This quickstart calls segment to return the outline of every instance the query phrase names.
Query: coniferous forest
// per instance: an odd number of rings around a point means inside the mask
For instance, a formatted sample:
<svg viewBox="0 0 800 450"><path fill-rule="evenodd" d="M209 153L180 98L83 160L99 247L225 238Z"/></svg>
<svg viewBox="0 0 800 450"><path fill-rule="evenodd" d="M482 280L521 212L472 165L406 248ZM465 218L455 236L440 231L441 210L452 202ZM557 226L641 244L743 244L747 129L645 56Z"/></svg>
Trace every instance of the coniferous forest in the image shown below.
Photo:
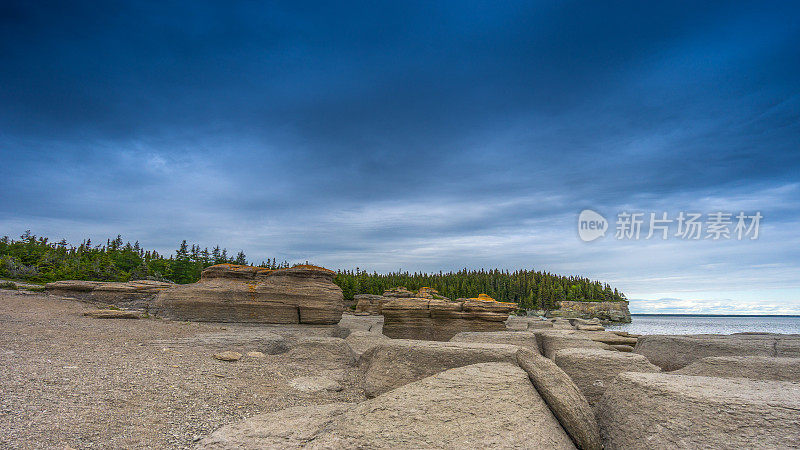
<svg viewBox="0 0 800 450"><path fill-rule="evenodd" d="M64 241L54 242L26 231L18 240L5 236L0 239L0 278L34 282L47 282L71 279L105 281L124 281L148 279L186 283L197 282L204 267L222 263L251 264L241 250L234 256L229 255L226 249L216 246L211 249L189 244L184 240L174 254L168 256L141 247L138 242L123 242L121 235L98 244L88 239L76 246ZM552 309L557 301L566 300L595 301L618 301L626 299L623 294L606 283L575 276L562 276L540 271L528 270L505 271L497 270L467 270L435 274L399 272L385 274L371 273L357 269L338 271L334 281L342 288L345 299L352 299L355 294L381 294L385 290L400 286L415 290L421 287L432 287L448 298L475 297L483 292L499 301L514 302L524 309ZM257 265L273 269L290 267L289 262L271 258Z"/></svg>

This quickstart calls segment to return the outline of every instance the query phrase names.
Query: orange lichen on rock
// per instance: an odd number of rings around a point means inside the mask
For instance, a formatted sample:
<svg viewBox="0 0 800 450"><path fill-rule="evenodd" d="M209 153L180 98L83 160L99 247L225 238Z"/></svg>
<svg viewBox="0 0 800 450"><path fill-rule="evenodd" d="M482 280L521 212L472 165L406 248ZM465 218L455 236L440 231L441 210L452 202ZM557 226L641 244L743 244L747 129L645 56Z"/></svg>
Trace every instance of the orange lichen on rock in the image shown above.
<svg viewBox="0 0 800 450"><path fill-rule="evenodd" d="M243 270L267 273L273 271L270 269L261 267L244 265L240 265L228 263L216 264L218 265L209 266L209 268L218 267L224 267L230 270L235 271L241 271Z"/></svg>
<svg viewBox="0 0 800 450"><path fill-rule="evenodd" d="M300 264L288 268L276 269L272 269L256 266L240 265L228 263L216 264L218 265L209 266L209 268L218 267L222 268L223 267L233 271L251 271L263 273L267 273L272 272L290 269L305 269L320 270L335 273L333 270L318 266L306 264Z"/></svg>
<svg viewBox="0 0 800 450"><path fill-rule="evenodd" d="M306 269L321 270L333 273L335 273L335 271L319 266L307 264L299 264L301 265L296 265L291 268L301 268Z"/></svg>
<svg viewBox="0 0 800 450"><path fill-rule="evenodd" d="M491 302L496 303L500 305L513 306L511 305L516 306L516 304L515 303L507 302L502 302L498 301L491 297L486 294L481 293L477 298L470 298L469 300L488 302Z"/></svg>

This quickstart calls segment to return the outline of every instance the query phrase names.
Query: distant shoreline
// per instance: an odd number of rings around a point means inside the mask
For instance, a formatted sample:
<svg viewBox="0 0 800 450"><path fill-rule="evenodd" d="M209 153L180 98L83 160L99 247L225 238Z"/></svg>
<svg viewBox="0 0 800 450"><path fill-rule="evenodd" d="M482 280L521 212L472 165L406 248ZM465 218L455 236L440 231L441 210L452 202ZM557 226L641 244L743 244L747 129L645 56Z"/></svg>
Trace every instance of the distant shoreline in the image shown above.
<svg viewBox="0 0 800 450"><path fill-rule="evenodd" d="M631 316L659 316L682 317L800 317L800 315L772 314L690 314L668 313L631 313Z"/></svg>

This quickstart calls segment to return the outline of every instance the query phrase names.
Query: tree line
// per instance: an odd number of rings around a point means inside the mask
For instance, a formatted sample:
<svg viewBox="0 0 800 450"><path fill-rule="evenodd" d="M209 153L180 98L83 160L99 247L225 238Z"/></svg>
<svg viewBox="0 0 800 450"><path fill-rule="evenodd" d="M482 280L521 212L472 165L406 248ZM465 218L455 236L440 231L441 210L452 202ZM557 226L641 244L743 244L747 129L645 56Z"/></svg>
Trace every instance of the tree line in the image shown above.
<svg viewBox="0 0 800 450"><path fill-rule="evenodd" d="M184 239L174 254L167 256L142 248L138 242L124 242L119 234L114 240L108 239L105 243L95 244L88 238L77 246L68 244L65 239L55 243L44 237L39 237L27 231L17 241L6 236L0 239L0 277L36 282L48 282L68 279L102 281L126 281L142 279L149 279L179 283L190 283L198 281L202 270L212 265L226 263L248 265L245 252L240 251L234 256L229 255L227 249L216 246L211 249L194 244L189 246ZM260 266L274 269L288 267L290 263L272 258L261 262Z"/></svg>
<svg viewBox="0 0 800 450"><path fill-rule="evenodd" d="M202 270L212 265L225 263L250 265L243 250L231 257L226 249L217 245L211 249L182 241L175 253L168 256L141 247L139 242L123 242L121 235L98 245L87 239L77 246L68 244L65 240L54 242L26 231L18 240L5 236L0 239L0 277L33 282L48 282L67 279L105 281L123 281L150 279L184 284L198 281ZM382 294L385 290L401 286L414 290L424 287L434 288L450 299L476 297L483 292L499 301L514 302L526 309L553 309L558 301L567 300L590 301L625 301L625 295L608 284L575 276L563 276L540 271L528 270L505 271L497 270L461 270L456 272L422 273L396 272L385 274L371 273L358 269L338 271L333 281L342 288L346 300L358 294ZM288 262L271 258L260 263L260 267L275 269L291 267Z"/></svg>
<svg viewBox="0 0 800 450"><path fill-rule="evenodd" d="M521 309L554 309L557 302L565 300L586 301L619 301L626 300L625 295L608 284L582 277L572 276L563 276L541 271L527 270L506 271L496 270L473 270L463 269L456 272L422 273L397 272L385 274L369 273L356 267L356 271L339 271L336 277L337 284L342 288L346 299L352 299L355 294L382 294L385 290L400 286L413 290L423 287L432 287L444 296L452 299L461 298L474 298L483 292L498 301L518 303Z"/></svg>

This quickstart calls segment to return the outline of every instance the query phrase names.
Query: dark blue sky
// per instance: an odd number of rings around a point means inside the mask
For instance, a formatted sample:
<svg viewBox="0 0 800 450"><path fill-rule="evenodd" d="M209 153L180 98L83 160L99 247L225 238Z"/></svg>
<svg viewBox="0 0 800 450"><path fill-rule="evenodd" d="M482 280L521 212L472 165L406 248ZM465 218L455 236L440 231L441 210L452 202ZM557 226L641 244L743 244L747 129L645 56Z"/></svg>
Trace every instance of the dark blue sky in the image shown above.
<svg viewBox="0 0 800 450"><path fill-rule="evenodd" d="M348 3L162 2L125 4L2 2L0 16L0 232L16 237L26 229L57 239L102 239L117 235L169 252L183 239L245 251L253 261L273 256L292 261L310 260L335 268L447 270L463 267L533 267L606 279L641 301L641 310L719 311L736 304L737 311L800 312L800 6L795 2L373 2ZM765 218L760 239L752 242L582 242L575 236L577 213L587 207L613 218L620 211L761 211Z"/></svg>

